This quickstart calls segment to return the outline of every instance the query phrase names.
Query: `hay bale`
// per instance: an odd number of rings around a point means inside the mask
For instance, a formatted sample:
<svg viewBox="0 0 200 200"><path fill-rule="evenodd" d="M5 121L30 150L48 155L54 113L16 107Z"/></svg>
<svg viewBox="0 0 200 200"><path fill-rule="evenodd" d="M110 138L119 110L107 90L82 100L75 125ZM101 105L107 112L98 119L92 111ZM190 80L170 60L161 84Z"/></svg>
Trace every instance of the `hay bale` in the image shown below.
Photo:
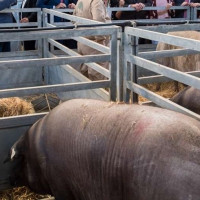
<svg viewBox="0 0 200 200"><path fill-rule="evenodd" d="M25 187L19 187L17 188L13 188L12 190L8 190L6 191L0 192L0 199L3 200L36 200L45 198L49 198L52 196L48 195L39 195L32 192L29 188Z"/></svg>
<svg viewBox="0 0 200 200"><path fill-rule="evenodd" d="M0 101L0 117L6 117L10 116L23 115L35 113L34 109L31 103L27 102L27 101L17 97L13 97L11 98L1 98Z"/></svg>
<svg viewBox="0 0 200 200"><path fill-rule="evenodd" d="M182 83L178 83L178 90L177 92L177 87L175 83L175 81L171 81L169 82L160 83L159 86L158 88L158 83L146 84L142 86L149 90L165 98L171 98L180 91L184 89L186 86L185 87ZM139 96L139 101L140 103L144 102L149 101L149 100L141 96Z"/></svg>

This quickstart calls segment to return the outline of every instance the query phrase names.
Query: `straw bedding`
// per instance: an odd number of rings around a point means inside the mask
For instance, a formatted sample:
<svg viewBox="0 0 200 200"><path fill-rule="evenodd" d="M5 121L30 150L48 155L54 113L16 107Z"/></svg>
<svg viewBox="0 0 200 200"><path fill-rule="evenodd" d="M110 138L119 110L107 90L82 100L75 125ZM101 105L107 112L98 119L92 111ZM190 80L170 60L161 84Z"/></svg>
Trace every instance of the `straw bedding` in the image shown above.
<svg viewBox="0 0 200 200"><path fill-rule="evenodd" d="M0 117L4 117L13 116L22 115L31 114L35 112L33 107L31 103L27 102L27 101L17 97L14 97L10 98L1 98L0 101Z"/></svg>
<svg viewBox="0 0 200 200"><path fill-rule="evenodd" d="M0 192L0 199L3 200L36 200L40 199L52 197L49 195L39 195L34 193L29 189L26 187L19 187L17 188L16 188L2 192Z"/></svg>
<svg viewBox="0 0 200 200"><path fill-rule="evenodd" d="M149 90L163 97L167 98L171 98L178 92L184 89L186 86L185 87L182 83L178 83L178 91L177 88L175 81L170 81L172 82L167 82L159 84L160 87L158 89L158 84L156 83L143 85L143 87L144 87ZM139 96L139 101L140 103L144 102L149 101L149 100L141 96Z"/></svg>

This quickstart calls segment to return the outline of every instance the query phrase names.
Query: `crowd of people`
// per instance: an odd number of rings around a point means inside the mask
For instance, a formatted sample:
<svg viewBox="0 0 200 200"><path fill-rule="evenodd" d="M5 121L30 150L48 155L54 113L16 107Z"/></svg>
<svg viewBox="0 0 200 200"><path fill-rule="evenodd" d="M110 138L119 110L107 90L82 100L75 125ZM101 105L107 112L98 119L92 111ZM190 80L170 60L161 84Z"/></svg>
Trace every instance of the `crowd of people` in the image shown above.
<svg viewBox="0 0 200 200"><path fill-rule="evenodd" d="M136 12L130 11L123 11L113 12L112 19L116 20L141 19L155 18L162 19L174 17L177 18L181 18L186 17L186 12L183 10L177 10L174 12L169 9L173 6L187 6L196 7L200 6L200 0L109 0L91 0L93 1L98 3L98 4L103 2L105 7L109 6L112 7L124 7L135 8ZM21 8L36 8L34 7L43 8L56 9L69 8L74 9L77 3L77 1L87 5L90 0L87 1L81 0L28 0L23 0ZM37 14L33 13L23 12L20 21L22 23L33 22L37 22ZM0 13L0 23L8 23L13 22L13 18L11 13ZM17 0L0 0L0 10L8 8L17 3ZM151 12L147 11L143 11L143 7L148 7L151 6L165 6L166 10L160 10ZM35 43L34 41L28 41L24 43L24 50L30 50L34 49ZM10 51L10 46L8 42L3 42L5 43L0 43L0 52ZM95 16L93 20L97 19L102 18L102 13L97 12L99 16ZM62 18L55 18L55 22L59 22ZM102 9L100 6L97 11ZM87 19L87 14L86 17Z"/></svg>
<svg viewBox="0 0 200 200"><path fill-rule="evenodd" d="M74 9L74 15L81 17L98 21L103 22L107 21L109 19L106 7L122 7L135 8L135 11L118 11L112 13L112 19L117 20L149 19L151 18L164 19L173 17L178 18L186 17L186 12L183 10L177 10L173 11L169 9L173 6L187 6L196 7L200 6L200 0L136 0L23 0L21 8L39 8L60 9L67 8ZM92 80L102 79L101 74L98 73L84 65L81 65L81 72ZM20 23L37 22L37 14L29 12L22 12ZM92 54L98 54L99 52L85 45L78 43L78 51L81 55ZM0 23L8 23L13 22L13 18L11 13L0 13ZM0 11L7 8L10 8L12 5L17 3L16 0L0 0ZM109 39L103 36L96 37L90 37L89 39L97 42L103 45L108 46L109 42L108 43ZM35 41L24 41L24 50L35 50ZM10 51L10 46L9 42L0 42L0 52ZM150 6L165 7L165 9L156 11L144 11L143 9ZM74 43L68 40L62 41L63 45L67 46L70 48L74 48ZM108 69L109 66L108 63L100 63L100 65ZM53 20L56 22L60 22L62 19L57 17Z"/></svg>

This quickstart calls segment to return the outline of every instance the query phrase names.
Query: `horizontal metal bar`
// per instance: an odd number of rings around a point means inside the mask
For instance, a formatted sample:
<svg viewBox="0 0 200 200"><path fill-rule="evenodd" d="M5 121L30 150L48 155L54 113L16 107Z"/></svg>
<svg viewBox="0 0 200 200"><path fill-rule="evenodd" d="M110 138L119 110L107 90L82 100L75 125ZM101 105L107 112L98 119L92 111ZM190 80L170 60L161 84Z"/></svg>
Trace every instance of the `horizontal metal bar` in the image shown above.
<svg viewBox="0 0 200 200"><path fill-rule="evenodd" d="M199 54L200 52L198 51L193 50L189 49L177 49L173 50L168 50L156 51L144 52L138 53L138 56L142 58L149 59L153 59L167 57L172 57L179 56L190 55Z"/></svg>
<svg viewBox="0 0 200 200"><path fill-rule="evenodd" d="M15 68L17 69L26 67L27 68L33 67L52 66L62 65L67 64L76 63L95 62L102 62L109 61L110 59L110 55L100 54L98 55L93 55L79 56L75 56L71 57L71 56L66 57L50 58L42 58L32 59L20 60L4 61L0 61L0 70L5 69L11 69Z"/></svg>
<svg viewBox="0 0 200 200"><path fill-rule="evenodd" d="M8 117L0 118L0 130L3 129L7 128L11 128L23 126L30 126L36 122L38 120L43 117L47 114L48 114L48 112L44 112L44 113L33 114L29 115L24 115Z"/></svg>
<svg viewBox="0 0 200 200"><path fill-rule="evenodd" d="M159 83L164 82L172 81L174 80L167 77L160 75L154 75L156 76L152 76L142 77L138 78L137 84L138 83L140 85L155 83Z"/></svg>
<svg viewBox="0 0 200 200"><path fill-rule="evenodd" d="M188 23L188 20L183 18L171 18L167 19L160 19L162 20L156 19L148 19L134 20L135 24L135 26L139 27L140 26L158 25L163 25L161 24L167 25L182 24Z"/></svg>
<svg viewBox="0 0 200 200"><path fill-rule="evenodd" d="M0 13L8 13L19 12L23 12L21 13L26 12L41 12L41 8L13 8L11 9L5 9L0 11Z"/></svg>
<svg viewBox="0 0 200 200"><path fill-rule="evenodd" d="M1 29L0 32L0 42L8 41L12 41L23 40L23 41L30 40L36 40L44 38L63 39L68 39L72 37L87 36L96 35L94 36L101 35L111 35L115 32L116 32L118 28L113 26L111 27L92 28L76 29L71 29L63 30L63 29L59 27L55 27L60 29L56 30L52 30L38 31L30 31L27 35L28 28L23 30L26 32L1 32Z"/></svg>
<svg viewBox="0 0 200 200"><path fill-rule="evenodd" d="M57 42L55 40L49 39L48 41L53 45L60 49L64 52L72 56L81 56L81 55L72 50ZM108 70L104 68L100 65L96 63L86 63L88 62L84 63L89 67L95 70L103 75L108 78L110 78L110 74L109 70Z"/></svg>
<svg viewBox="0 0 200 200"><path fill-rule="evenodd" d="M171 79L162 75L154 75L156 76L152 76L140 77L138 79L138 84L142 85L144 84L155 83L166 82L174 80L172 79ZM200 78L200 71L195 71L191 72L186 72L184 73L189 74Z"/></svg>
<svg viewBox="0 0 200 200"><path fill-rule="evenodd" d="M34 87L22 88L10 89L0 90L0 98L8 97L25 96L36 94L49 93L54 93L71 91L82 90L92 89L101 88L109 88L110 86L110 81L104 80L100 81L86 82L78 83L74 83L60 84L44 86Z"/></svg>
<svg viewBox="0 0 200 200"><path fill-rule="evenodd" d="M125 30L126 34L129 34L135 36L152 40L159 41L165 43L182 47L191 49L193 50L200 51L200 41L198 40L185 38L172 35L171 35L160 33L155 32L142 29L129 27L126 27Z"/></svg>
<svg viewBox="0 0 200 200"><path fill-rule="evenodd" d="M140 26L140 29L143 29L153 31L164 33L170 32L173 31L181 31L196 30L200 30L200 28L198 24L182 24L180 25L167 25L151 26Z"/></svg>
<svg viewBox="0 0 200 200"><path fill-rule="evenodd" d="M64 13L60 13L59 11L51 10L53 9L48 9L44 8L43 11L45 13L46 13L56 16L61 17L61 18L70 20L75 22L87 24L102 24L102 22L94 21L96 20L91 20L83 18L68 14Z"/></svg>
<svg viewBox="0 0 200 200"><path fill-rule="evenodd" d="M27 27L38 27L39 25L39 23L37 22L31 22L27 23L0 23L0 28L5 28L3 29L8 28L12 28Z"/></svg>
<svg viewBox="0 0 200 200"><path fill-rule="evenodd" d="M64 26L62 27L67 26L71 26L75 25L71 22L52 22L54 23L49 24L51 23L47 23L47 27L61 27Z"/></svg>
<svg viewBox="0 0 200 200"><path fill-rule="evenodd" d="M128 60L134 64L141 67L149 70L159 74L163 75L172 79L178 81L187 85L193 86L194 87L198 89L200 89L200 78L195 77L189 74L187 74L183 72L170 68L163 65L158 64L154 62L146 60L142 58L136 56L130 55L131 56L127 56L127 60Z"/></svg>
<svg viewBox="0 0 200 200"><path fill-rule="evenodd" d="M174 110L174 111L182 113L192 117L198 120L200 120L200 115L197 114L175 103L165 98L160 96L155 93L150 91L139 85L129 81L126 83L127 88L132 91L150 100L156 104L164 108L171 109L169 110Z"/></svg>
<svg viewBox="0 0 200 200"><path fill-rule="evenodd" d="M11 54L11 52L0 52L0 58L3 57L8 57L6 58L10 57L8 58L13 57L21 57L25 56L23 57L30 56L37 56L38 54L38 50L31 50L29 51L15 51L14 53L14 50Z"/></svg>
<svg viewBox="0 0 200 200"><path fill-rule="evenodd" d="M108 11L136 11L135 8L125 7L110 7L109 6ZM146 11L159 10L164 10L167 8L164 6L152 6L148 7L144 7L142 10ZM190 9L190 7L182 6L173 6L169 9L172 10L186 10Z"/></svg>
<svg viewBox="0 0 200 200"><path fill-rule="evenodd" d="M92 82L92 81L73 68L73 67L69 65L65 65L61 67L64 69L74 77L78 79L79 81L84 82ZM99 89L93 89L93 93L94 92L99 96L106 101L109 101L109 93L105 90L101 88L97 88Z"/></svg>
<svg viewBox="0 0 200 200"><path fill-rule="evenodd" d="M110 53L110 48L105 46L93 41L83 37L73 37L70 39L73 39L81 43L91 47L92 48L93 48L103 53L111 54ZM47 25L51 27L56 27L55 25L49 24Z"/></svg>
<svg viewBox="0 0 200 200"><path fill-rule="evenodd" d="M93 41L83 37L78 37L74 38L73 36L72 40L73 39L92 48L97 50L103 53L110 54L110 48L105 46Z"/></svg>
<svg viewBox="0 0 200 200"><path fill-rule="evenodd" d="M53 11L57 11L63 13L73 13L74 11L74 9L66 8L62 9L64 8L60 9L53 9ZM48 9L51 10L52 12L52 9Z"/></svg>
<svg viewBox="0 0 200 200"><path fill-rule="evenodd" d="M9 60L10 61L22 60L27 59L36 59L39 57L37 56L29 56L23 57L25 56L21 57L10 57ZM8 61L8 57L4 58L0 58L0 62L3 61ZM1 71L1 66L0 69Z"/></svg>

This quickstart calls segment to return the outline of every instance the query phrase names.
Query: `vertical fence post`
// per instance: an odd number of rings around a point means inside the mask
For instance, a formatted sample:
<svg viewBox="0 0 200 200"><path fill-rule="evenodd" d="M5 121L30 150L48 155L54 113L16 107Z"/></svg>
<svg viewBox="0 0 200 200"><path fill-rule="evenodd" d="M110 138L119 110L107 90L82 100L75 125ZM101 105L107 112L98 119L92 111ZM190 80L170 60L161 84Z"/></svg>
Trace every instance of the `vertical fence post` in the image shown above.
<svg viewBox="0 0 200 200"><path fill-rule="evenodd" d="M42 40L43 39L39 39L38 42L38 55L41 59L43 56L42 41ZM42 27L42 13L40 9L38 12L37 10L37 18L38 28Z"/></svg>
<svg viewBox="0 0 200 200"><path fill-rule="evenodd" d="M191 8L193 12L191 13L192 19L193 20L197 20L198 19L197 12L197 8Z"/></svg>
<svg viewBox="0 0 200 200"><path fill-rule="evenodd" d="M54 15L52 14L50 14L50 24L53 25L54 25ZM50 45L50 52L53 52L54 51L54 47L51 43Z"/></svg>
<svg viewBox="0 0 200 200"><path fill-rule="evenodd" d="M124 64L124 30L120 29L119 29L120 31L118 33L118 53L117 60L118 64L117 65L117 99L119 102L123 101L123 82L124 66L123 68Z"/></svg>
<svg viewBox="0 0 200 200"><path fill-rule="evenodd" d="M48 44L48 38L43 38L42 41L43 45L42 49L43 47L43 54L42 56L43 58L48 57L48 53L49 49ZM48 66L44 67L43 68L43 74L44 84L48 84ZM42 10L43 16L43 27L47 27L48 17L46 11L45 13L45 9Z"/></svg>
<svg viewBox="0 0 200 200"><path fill-rule="evenodd" d="M130 95L130 91L131 90L127 89L127 81L130 81L130 64L132 63L128 62L128 57L131 53L130 38L130 34L129 36L126 32L126 28L125 27L124 38L124 66L123 87L123 98L125 103L129 103Z"/></svg>
<svg viewBox="0 0 200 200"><path fill-rule="evenodd" d="M139 38L134 36L134 38L132 35L131 39L132 37L131 42L131 53L136 56L137 56L138 52L138 40ZM137 69L137 65L135 65L131 64L131 81L135 83L139 82L138 81L137 78L138 80L137 74L138 76ZM138 94L133 92L132 91L131 96L132 103L134 103L138 102Z"/></svg>
<svg viewBox="0 0 200 200"><path fill-rule="evenodd" d="M117 92L116 85L116 78L117 62L117 37L118 29L116 28L114 33L112 34L111 39L111 57L110 74L110 100L112 101L116 101L116 96L117 98L116 94Z"/></svg>
<svg viewBox="0 0 200 200"><path fill-rule="evenodd" d="M190 7L187 7L187 11L186 9L187 13L187 18L185 19L190 20L191 16L191 14L190 10L191 12Z"/></svg>

